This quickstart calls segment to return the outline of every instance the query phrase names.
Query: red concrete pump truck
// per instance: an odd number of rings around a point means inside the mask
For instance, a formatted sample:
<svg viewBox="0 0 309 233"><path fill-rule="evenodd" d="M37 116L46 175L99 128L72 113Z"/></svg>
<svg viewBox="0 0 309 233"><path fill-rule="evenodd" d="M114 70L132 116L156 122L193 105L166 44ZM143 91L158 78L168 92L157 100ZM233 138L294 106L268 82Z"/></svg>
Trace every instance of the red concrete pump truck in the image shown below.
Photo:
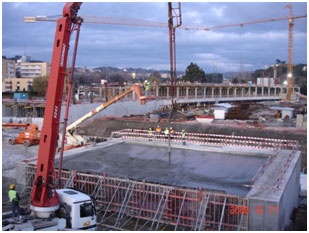
<svg viewBox="0 0 309 233"><path fill-rule="evenodd" d="M27 223L20 224L16 224L14 230L58 230L62 229L85 230L96 230L96 218L94 202L90 196L79 191L72 189L56 189L56 186L60 188L61 157L59 161L59 172L57 185L54 167L54 162L58 139L59 124L63 124L65 134L68 115L74 68L80 29L83 19L77 15L77 13L82 3L78 2L64 4L62 17L57 20L56 32L51 63L49 80L47 92L44 119L41 132L36 172L32 194L30 208L35 219L27 220ZM64 122L60 122L60 114L65 80L70 38L74 31L76 35L71 70L69 74L69 78L68 93L66 99L66 107L65 111Z"/></svg>

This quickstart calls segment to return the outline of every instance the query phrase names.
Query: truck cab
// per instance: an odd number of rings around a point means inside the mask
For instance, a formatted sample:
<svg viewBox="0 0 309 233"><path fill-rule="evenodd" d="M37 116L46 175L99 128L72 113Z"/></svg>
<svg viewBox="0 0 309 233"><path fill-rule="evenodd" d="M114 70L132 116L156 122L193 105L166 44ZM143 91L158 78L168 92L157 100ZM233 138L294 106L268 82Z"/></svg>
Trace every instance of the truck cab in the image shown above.
<svg viewBox="0 0 309 233"><path fill-rule="evenodd" d="M57 189L57 192L60 198L60 210L61 214L66 220L66 228L69 228L73 230L96 230L96 218L95 204L93 199L88 195L84 193L74 189L65 188L67 189Z"/></svg>

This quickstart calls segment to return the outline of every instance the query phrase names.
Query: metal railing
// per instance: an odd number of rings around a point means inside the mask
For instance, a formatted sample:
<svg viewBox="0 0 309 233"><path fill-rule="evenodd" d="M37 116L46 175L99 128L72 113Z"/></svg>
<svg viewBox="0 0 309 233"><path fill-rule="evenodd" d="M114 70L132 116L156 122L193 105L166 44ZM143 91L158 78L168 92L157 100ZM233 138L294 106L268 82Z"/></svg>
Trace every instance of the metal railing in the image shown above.
<svg viewBox="0 0 309 233"><path fill-rule="evenodd" d="M202 144L217 146L229 146L242 147L264 149L272 149L274 150L278 148L283 149L292 149L296 146L298 146L298 141L294 140L277 139L253 137L239 136L224 135L214 134L190 133L186 133L185 139L181 136L181 132L176 132L171 135L171 142L183 142L184 140L189 143ZM137 138L147 140L162 141L166 141L168 140L167 136L163 134L163 132L159 134L155 133L151 134L146 130L134 129L125 129L121 130L112 132L112 136L120 136L123 138L130 138L132 139Z"/></svg>

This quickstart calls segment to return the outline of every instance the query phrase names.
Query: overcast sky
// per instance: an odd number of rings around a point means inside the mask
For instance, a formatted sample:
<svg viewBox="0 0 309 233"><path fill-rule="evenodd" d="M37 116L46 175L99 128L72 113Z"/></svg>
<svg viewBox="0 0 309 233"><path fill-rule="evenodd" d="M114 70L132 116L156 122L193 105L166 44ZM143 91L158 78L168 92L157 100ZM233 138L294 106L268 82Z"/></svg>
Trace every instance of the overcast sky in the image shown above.
<svg viewBox="0 0 309 233"><path fill-rule="evenodd" d="M251 71L263 67L267 64L273 64L276 58L287 61L288 39L288 21L279 21L266 23L208 31L191 31L177 30L176 35L177 70L184 71L190 62L195 62L208 73L215 72L239 71L243 65L243 71ZM77 66L95 67L100 66L113 66L122 68L126 67L156 69L169 69L169 44L168 29L156 28L93 24L82 24L77 59ZM52 22L38 22L34 24L27 24L23 22L23 17L44 15L51 16L61 14L64 3L2 3L2 54L8 57L25 54L37 60L42 60L50 62L56 24ZM212 26L249 21L259 19L289 16L289 11L283 7L288 3L221 3L215 2L185 3L181 3L183 24L202 26ZM120 17L136 18L160 22L167 22L167 3L162 2L152 3L91 3L85 2L81 7L78 15L91 16ZM295 20L294 37L294 64L307 63L307 18ZM293 2L293 15L307 15L307 4Z"/></svg>

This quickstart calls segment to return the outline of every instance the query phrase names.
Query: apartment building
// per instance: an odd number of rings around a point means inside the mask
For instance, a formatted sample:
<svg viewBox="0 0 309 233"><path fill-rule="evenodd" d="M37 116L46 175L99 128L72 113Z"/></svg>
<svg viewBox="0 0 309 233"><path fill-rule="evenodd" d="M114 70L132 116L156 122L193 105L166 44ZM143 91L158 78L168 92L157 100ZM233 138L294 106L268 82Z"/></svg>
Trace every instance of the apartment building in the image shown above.
<svg viewBox="0 0 309 233"><path fill-rule="evenodd" d="M11 78L15 78L16 76L16 71L15 62L14 60L2 59L2 80L4 79Z"/></svg>
<svg viewBox="0 0 309 233"><path fill-rule="evenodd" d="M33 82L33 78L8 78L6 79L2 79L2 92L9 92L28 91L31 86L32 86Z"/></svg>
<svg viewBox="0 0 309 233"><path fill-rule="evenodd" d="M17 63L19 75L19 77L24 78L35 78L39 77L48 76L49 74L49 64L46 62L20 62L22 63Z"/></svg>

